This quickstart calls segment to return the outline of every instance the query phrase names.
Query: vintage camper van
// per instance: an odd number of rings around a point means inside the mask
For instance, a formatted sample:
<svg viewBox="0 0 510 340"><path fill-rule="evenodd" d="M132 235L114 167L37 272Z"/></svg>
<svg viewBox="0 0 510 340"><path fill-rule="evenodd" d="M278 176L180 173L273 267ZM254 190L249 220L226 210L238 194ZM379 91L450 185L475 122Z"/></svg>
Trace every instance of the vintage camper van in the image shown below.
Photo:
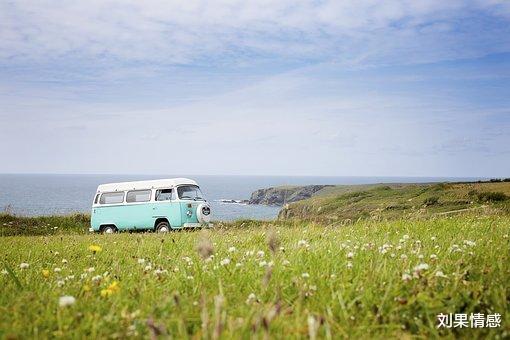
<svg viewBox="0 0 510 340"><path fill-rule="evenodd" d="M91 218L91 231L97 231L105 233L112 233L124 230L153 230L157 232L167 232L173 229L210 226L211 209L201 192L197 183L191 179L183 178L166 179L115 183L99 185L93 200Z"/></svg>

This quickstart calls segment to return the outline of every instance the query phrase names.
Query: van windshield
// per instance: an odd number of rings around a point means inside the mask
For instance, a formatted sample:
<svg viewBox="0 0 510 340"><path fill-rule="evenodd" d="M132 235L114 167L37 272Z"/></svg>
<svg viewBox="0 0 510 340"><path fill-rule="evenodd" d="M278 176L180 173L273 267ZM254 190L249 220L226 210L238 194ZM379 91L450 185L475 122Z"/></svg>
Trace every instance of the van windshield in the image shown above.
<svg viewBox="0 0 510 340"><path fill-rule="evenodd" d="M185 186L181 186L177 188L178 195L180 199L195 200L205 200L198 186L191 185L187 185Z"/></svg>

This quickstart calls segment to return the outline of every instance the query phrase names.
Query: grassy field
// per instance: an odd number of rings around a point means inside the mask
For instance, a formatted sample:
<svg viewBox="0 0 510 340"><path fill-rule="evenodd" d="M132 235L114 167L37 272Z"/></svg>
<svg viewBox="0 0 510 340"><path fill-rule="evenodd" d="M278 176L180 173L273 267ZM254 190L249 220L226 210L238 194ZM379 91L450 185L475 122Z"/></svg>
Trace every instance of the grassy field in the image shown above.
<svg viewBox="0 0 510 340"><path fill-rule="evenodd" d="M38 216L32 217L18 216L7 213L0 213L0 236L31 235L37 236L48 235L73 234L83 234L87 233L90 226L90 215L79 213L70 215L56 216Z"/></svg>
<svg viewBox="0 0 510 340"><path fill-rule="evenodd" d="M199 232L175 232L167 234L131 234L99 235L61 234L41 236L0 237L0 256L2 263L0 306L0 338L54 337L75 338L110 338L171 336L177 338L289 337L300 338L437 337L504 338L510 336L510 242L510 216L457 216L415 221L399 220L383 222L361 221L347 227L327 226L295 221L221 228ZM436 329L438 313L471 313L502 314L502 327L478 329Z"/></svg>
<svg viewBox="0 0 510 340"><path fill-rule="evenodd" d="M461 212L473 212L477 214L489 214L499 213L510 214L510 182L487 182L483 183L450 183L416 184L362 185L336 186L325 188L317 193L312 198L290 204L284 207L280 213L280 219L290 219L294 218L318 221L325 223L333 223L351 221L362 219L380 220L405 218L412 219L419 219L437 216L455 214Z"/></svg>

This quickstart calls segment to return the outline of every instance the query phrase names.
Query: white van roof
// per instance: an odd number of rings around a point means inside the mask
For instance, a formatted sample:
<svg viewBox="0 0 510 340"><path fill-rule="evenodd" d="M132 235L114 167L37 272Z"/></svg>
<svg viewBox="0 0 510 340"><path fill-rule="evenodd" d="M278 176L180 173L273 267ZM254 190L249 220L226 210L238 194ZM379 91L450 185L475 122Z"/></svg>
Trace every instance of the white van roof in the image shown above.
<svg viewBox="0 0 510 340"><path fill-rule="evenodd" d="M167 188L174 187L178 185L198 185L195 181L187 178L172 178L170 179L163 179L142 181L122 182L118 183L114 183L102 184L98 186L97 191L98 193L105 192L123 191L132 190Z"/></svg>

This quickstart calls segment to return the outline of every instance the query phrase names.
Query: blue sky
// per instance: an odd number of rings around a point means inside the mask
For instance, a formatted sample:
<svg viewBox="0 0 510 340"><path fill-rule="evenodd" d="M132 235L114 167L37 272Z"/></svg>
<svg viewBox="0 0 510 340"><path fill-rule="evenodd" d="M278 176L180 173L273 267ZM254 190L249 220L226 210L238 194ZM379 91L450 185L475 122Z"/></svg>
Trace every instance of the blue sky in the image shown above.
<svg viewBox="0 0 510 340"><path fill-rule="evenodd" d="M102 173L312 175L403 176L510 176L510 2L497 0L475 1L231 1L101 1L56 3L49 1L0 3L0 135L1 173Z"/></svg>

